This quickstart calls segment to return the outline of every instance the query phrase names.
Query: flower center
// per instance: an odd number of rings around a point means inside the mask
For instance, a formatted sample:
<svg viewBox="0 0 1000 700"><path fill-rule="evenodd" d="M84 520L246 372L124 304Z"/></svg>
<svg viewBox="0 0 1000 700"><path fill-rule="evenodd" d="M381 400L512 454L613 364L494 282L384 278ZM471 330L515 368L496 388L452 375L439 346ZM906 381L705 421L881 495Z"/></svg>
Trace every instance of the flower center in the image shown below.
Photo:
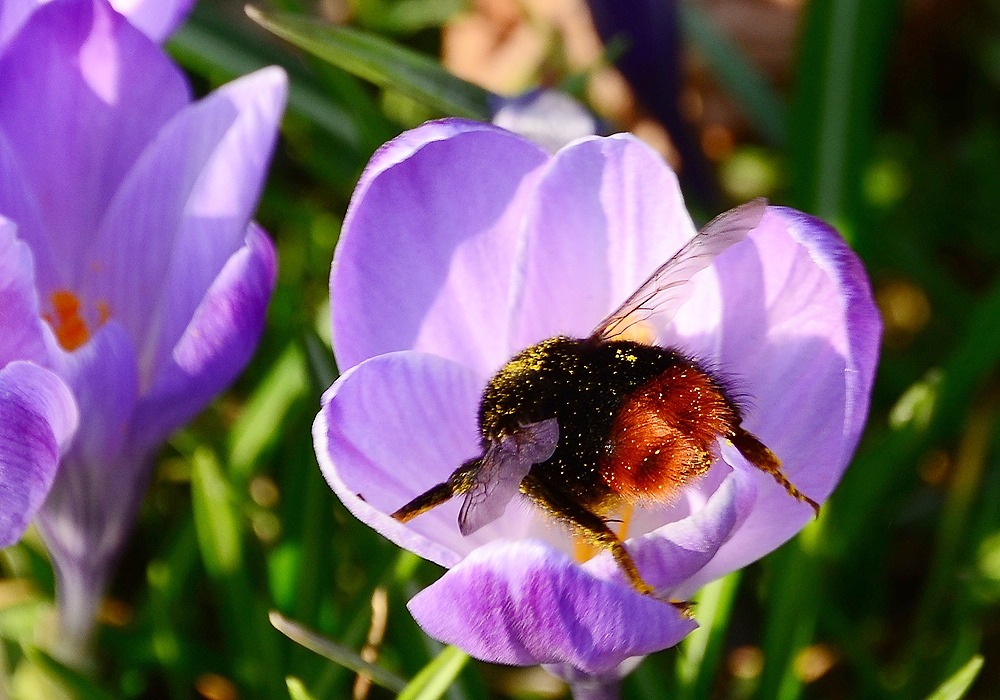
<svg viewBox="0 0 1000 700"><path fill-rule="evenodd" d="M82 306L80 301L71 291L60 289L53 292L50 297L52 313L43 313L43 317L51 326L61 346L68 351L73 351L86 343L90 337L90 330L81 315ZM98 327L102 325L110 318L110 311L106 303L98 301L97 306Z"/></svg>

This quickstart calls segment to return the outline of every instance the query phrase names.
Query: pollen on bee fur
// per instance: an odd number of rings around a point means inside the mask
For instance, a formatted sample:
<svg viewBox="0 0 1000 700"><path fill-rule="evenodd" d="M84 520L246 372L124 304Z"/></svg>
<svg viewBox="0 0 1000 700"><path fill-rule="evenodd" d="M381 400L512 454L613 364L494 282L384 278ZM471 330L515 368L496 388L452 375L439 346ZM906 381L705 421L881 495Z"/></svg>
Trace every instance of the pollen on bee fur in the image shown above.
<svg viewBox="0 0 1000 700"><path fill-rule="evenodd" d="M638 361L638 357L634 353L619 349L616 353L617 358L628 362L634 364Z"/></svg>

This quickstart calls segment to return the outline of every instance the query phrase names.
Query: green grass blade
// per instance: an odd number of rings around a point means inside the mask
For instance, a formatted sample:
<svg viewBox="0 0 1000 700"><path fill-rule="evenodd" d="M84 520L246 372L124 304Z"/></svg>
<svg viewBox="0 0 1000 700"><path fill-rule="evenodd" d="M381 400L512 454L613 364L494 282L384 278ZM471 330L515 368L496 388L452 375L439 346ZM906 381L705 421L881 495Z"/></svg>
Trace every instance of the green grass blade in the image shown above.
<svg viewBox="0 0 1000 700"><path fill-rule="evenodd" d="M297 643L326 658L357 673L368 675L372 682L397 694L407 687L406 681L380 666L368 662L355 652L334 642L287 618L276 611L272 611L268 614L272 625L279 631Z"/></svg>
<svg viewBox="0 0 1000 700"><path fill-rule="evenodd" d="M963 697L978 675L984 662L984 656L976 654L966 664L949 678L930 695L926 700L958 700Z"/></svg>
<svg viewBox="0 0 1000 700"><path fill-rule="evenodd" d="M314 696L310 694L301 680L292 676L286 677L286 683L291 700L315 700Z"/></svg>
<svg viewBox="0 0 1000 700"><path fill-rule="evenodd" d="M394 89L442 114L487 121L491 118L490 92L450 74L434 59L374 35L354 29L326 24L307 17L282 13L269 13L248 5L245 10L250 18L271 32L323 60L381 87Z"/></svg>
<svg viewBox="0 0 1000 700"><path fill-rule="evenodd" d="M470 657L455 646L448 646L423 669L417 675L399 695L398 700L437 700L442 697L456 679Z"/></svg>
<svg viewBox="0 0 1000 700"><path fill-rule="evenodd" d="M380 33L411 34L422 30L441 26L451 17L466 8L463 0L357 0L351 4L356 13L356 21L366 28Z"/></svg>
<svg viewBox="0 0 1000 700"><path fill-rule="evenodd" d="M235 572L242 566L241 537L237 515L232 505L228 486L216 456L207 448L196 448L192 458L192 500L197 537L206 569L216 579Z"/></svg>
<svg viewBox="0 0 1000 700"><path fill-rule="evenodd" d="M825 218L850 233L861 200L862 174L869 158L877 114L879 90L898 0L816 0L806 6L805 28L801 43L798 77L789 117L790 175L796 206Z"/></svg>
<svg viewBox="0 0 1000 700"><path fill-rule="evenodd" d="M310 388L303 353L296 343L290 343L244 405L230 432L229 473L237 483L242 483L249 479L257 462L265 452L281 439L281 434L276 429L294 402L305 395Z"/></svg>

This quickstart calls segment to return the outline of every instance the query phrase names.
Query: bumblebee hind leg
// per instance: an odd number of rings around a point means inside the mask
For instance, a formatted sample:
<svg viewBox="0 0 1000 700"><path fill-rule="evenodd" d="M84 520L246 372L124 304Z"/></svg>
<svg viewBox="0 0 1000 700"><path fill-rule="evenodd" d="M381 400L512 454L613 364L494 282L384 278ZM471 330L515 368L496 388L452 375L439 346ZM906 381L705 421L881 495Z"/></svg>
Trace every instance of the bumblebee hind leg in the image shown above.
<svg viewBox="0 0 1000 700"><path fill-rule="evenodd" d="M758 438L741 427L737 427L730 439L733 444L744 457L756 467L769 474L783 487L790 496L811 506L818 518L820 505L815 501L802 493L789 481L782 471L780 461Z"/></svg>

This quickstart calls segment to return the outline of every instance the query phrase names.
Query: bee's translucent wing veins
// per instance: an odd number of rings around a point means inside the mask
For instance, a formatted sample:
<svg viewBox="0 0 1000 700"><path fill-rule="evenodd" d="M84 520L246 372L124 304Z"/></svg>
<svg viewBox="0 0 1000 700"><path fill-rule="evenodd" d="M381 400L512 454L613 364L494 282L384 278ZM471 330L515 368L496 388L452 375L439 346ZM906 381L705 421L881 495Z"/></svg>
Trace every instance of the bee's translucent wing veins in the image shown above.
<svg viewBox="0 0 1000 700"><path fill-rule="evenodd" d="M508 503L519 491L520 484L530 470L532 465L544 462L550 458L556 449L559 431L557 419L553 418L524 426L516 433L491 443L474 478L472 485L466 493L458 518L459 528L462 534L467 536L500 517L503 513Z"/></svg>
<svg viewBox="0 0 1000 700"><path fill-rule="evenodd" d="M693 275L709 266L717 256L734 244L744 239L760 222L768 203L765 198L758 198L717 216L701 229L691 240L648 278L621 306L602 321L590 336L594 339L609 340L623 333L636 323L641 323L657 313L672 317L693 292L688 283Z"/></svg>

